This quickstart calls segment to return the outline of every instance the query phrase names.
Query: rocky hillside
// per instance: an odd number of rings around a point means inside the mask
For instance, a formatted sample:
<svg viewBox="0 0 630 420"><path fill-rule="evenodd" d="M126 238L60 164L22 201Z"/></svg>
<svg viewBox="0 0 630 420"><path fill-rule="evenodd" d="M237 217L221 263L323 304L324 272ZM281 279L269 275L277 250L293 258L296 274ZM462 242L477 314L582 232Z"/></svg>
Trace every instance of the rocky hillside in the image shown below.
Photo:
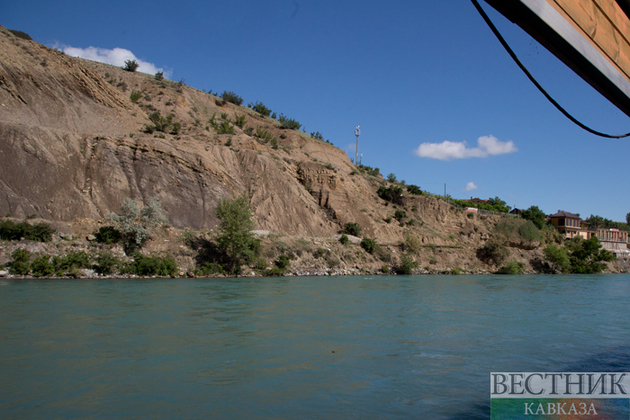
<svg viewBox="0 0 630 420"><path fill-rule="evenodd" d="M173 228L210 231L216 227L215 209L220 198L248 194L254 212L257 229L295 238L332 238L346 222L356 222L362 227L364 235L376 239L385 246L395 247L410 234L435 254L435 247L445 250L443 256L426 258L445 268L459 267L473 271L491 270L476 258L475 251L489 238L496 219L466 214L435 198L404 194L396 206L378 197L377 188L391 185L382 179L358 171L342 150L298 130L283 128L278 121L185 85L103 64L70 57L35 42L21 39L0 26L0 215L21 218L29 216L59 223L88 223L100 221L109 213L118 212L126 197L145 202L152 197L158 197ZM528 264L532 251L514 250L515 257ZM397 209L407 214L403 220L392 219Z"/></svg>

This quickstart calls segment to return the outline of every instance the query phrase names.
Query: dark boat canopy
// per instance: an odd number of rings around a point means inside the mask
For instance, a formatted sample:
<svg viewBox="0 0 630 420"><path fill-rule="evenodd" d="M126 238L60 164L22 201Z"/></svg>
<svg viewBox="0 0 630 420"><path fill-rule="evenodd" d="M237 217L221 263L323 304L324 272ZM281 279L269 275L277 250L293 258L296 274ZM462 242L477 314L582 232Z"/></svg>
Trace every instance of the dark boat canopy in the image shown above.
<svg viewBox="0 0 630 420"><path fill-rule="evenodd" d="M484 0L500 13L523 29L550 51L628 116L630 115L630 0Z"/></svg>

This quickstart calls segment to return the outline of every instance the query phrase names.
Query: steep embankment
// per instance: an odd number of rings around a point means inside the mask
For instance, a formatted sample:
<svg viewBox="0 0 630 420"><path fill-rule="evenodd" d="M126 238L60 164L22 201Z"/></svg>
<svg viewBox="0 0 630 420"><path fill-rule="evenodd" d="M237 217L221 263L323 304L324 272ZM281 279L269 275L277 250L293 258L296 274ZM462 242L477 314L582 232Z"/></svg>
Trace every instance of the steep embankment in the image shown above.
<svg viewBox="0 0 630 420"><path fill-rule="evenodd" d="M99 220L109 213L118 211L126 197L146 202L151 197L159 198L173 227L211 230L217 225L215 210L219 199L246 193L250 198L257 229L294 237L333 237L346 222L361 224L365 236L376 238L393 251L410 234L435 254L435 246L445 251L443 255L427 256L426 260L445 268L458 267L479 271L487 269L475 256L476 249L489 238L495 219L491 218L468 217L443 201L428 197L405 195L396 207L376 195L379 186L388 185L382 178L360 174L342 150L297 130L283 129L276 120L184 85L107 65L74 58L31 41L19 39L0 26L0 214L21 218L31 215L47 220L73 223L79 220ZM144 127L154 125L149 116L172 116L172 125L163 131L148 132ZM403 221L391 220L397 208L408 214ZM528 258L518 250L521 261Z"/></svg>

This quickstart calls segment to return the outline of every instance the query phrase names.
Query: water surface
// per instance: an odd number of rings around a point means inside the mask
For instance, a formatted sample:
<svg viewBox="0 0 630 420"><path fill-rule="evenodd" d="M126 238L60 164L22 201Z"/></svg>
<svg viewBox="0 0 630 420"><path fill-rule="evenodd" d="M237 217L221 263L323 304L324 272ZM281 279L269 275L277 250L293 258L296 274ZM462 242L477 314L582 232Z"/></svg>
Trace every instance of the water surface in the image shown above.
<svg viewBox="0 0 630 420"><path fill-rule="evenodd" d="M0 418L164 419L181 418L245 419L345 418L370 419L394 418L468 419L489 417L489 372L494 371L630 371L630 333L627 320L630 303L630 275L576 276L416 276L332 277L158 280L5 280L0 282Z"/></svg>

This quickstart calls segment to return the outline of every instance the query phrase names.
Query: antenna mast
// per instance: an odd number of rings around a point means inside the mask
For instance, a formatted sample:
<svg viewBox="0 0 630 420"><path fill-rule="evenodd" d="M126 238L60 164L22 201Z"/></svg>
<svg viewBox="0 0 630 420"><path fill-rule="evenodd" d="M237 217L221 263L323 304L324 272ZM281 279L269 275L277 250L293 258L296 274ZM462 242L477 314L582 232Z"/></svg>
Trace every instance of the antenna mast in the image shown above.
<svg viewBox="0 0 630 420"><path fill-rule="evenodd" d="M355 130L356 141L355 158L355 164L358 165L359 163L358 156L359 158L359 152L358 154L359 148L359 141L360 129L358 125Z"/></svg>

